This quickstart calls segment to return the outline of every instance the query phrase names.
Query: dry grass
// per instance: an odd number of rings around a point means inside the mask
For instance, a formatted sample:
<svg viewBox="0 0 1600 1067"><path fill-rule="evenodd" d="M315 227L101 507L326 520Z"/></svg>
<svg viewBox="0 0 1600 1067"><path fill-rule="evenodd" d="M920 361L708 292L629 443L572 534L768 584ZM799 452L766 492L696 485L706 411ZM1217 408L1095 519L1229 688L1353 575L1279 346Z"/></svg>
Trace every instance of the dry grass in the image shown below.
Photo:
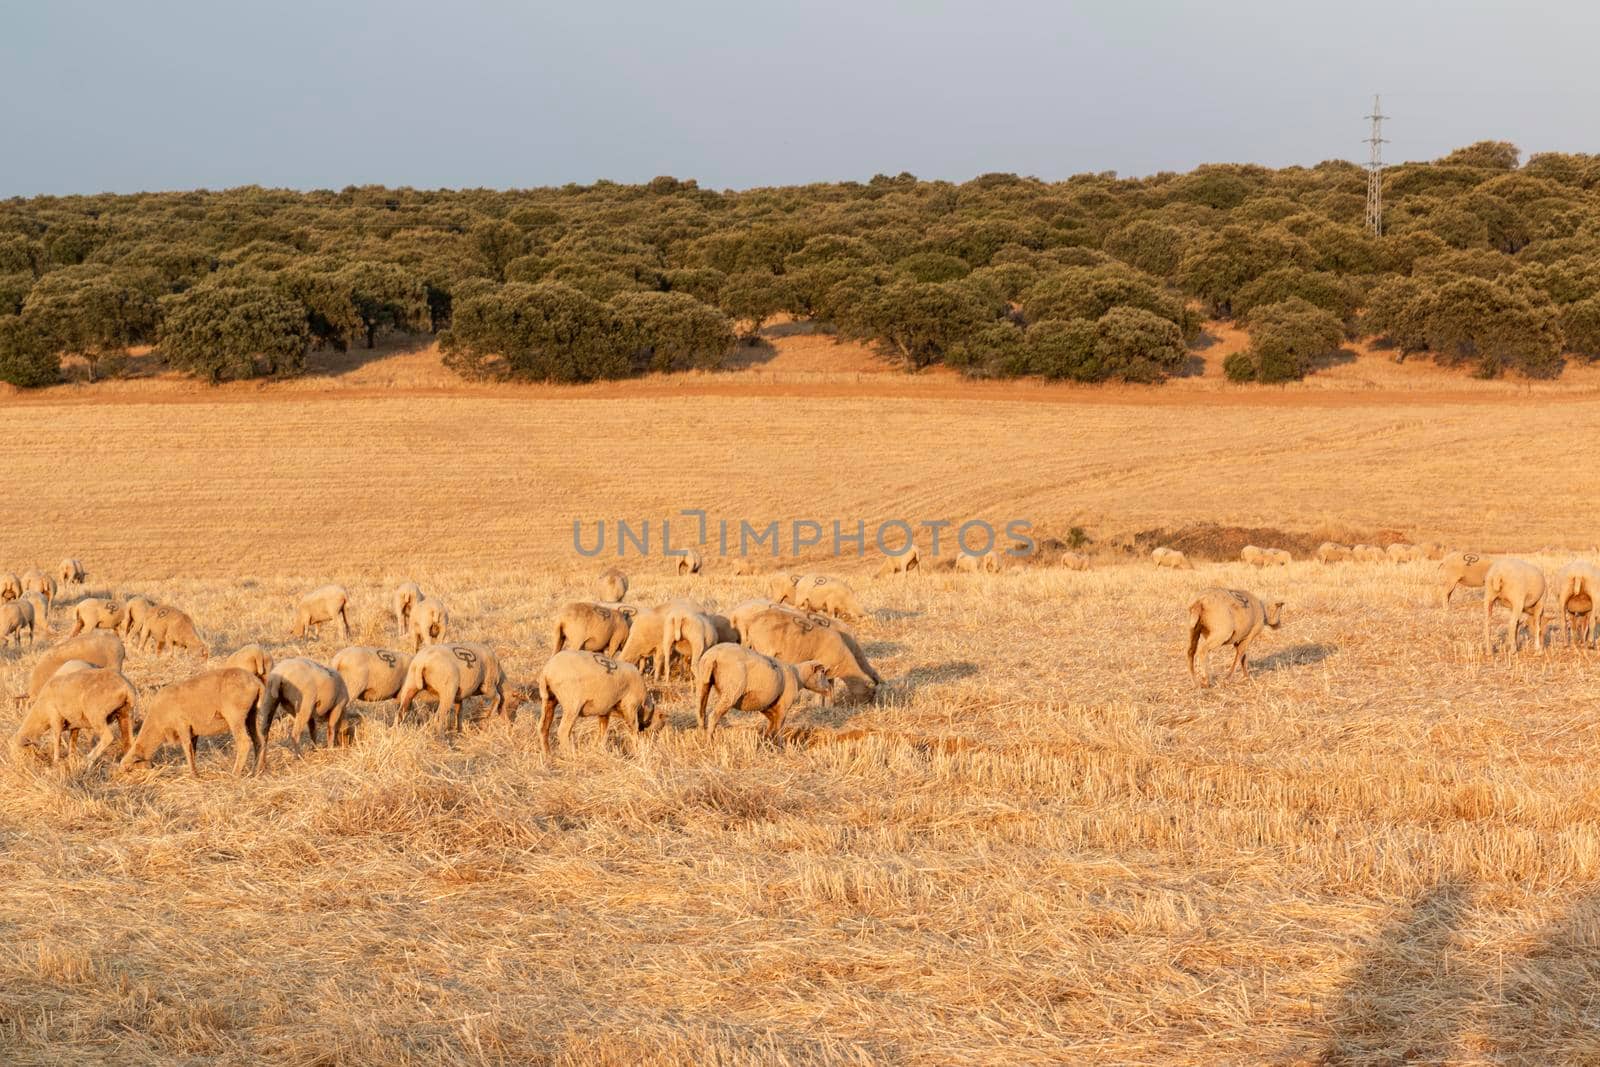
<svg viewBox="0 0 1600 1067"><path fill-rule="evenodd" d="M452 744L367 714L355 748L294 760L280 736L263 779L234 780L226 740L204 747L197 783L170 749L152 770L123 777L0 760L0 1051L6 1062L564 1063L1592 1062L1600 1058L1600 790L1595 785L1593 664L1565 647L1508 661L1482 654L1478 600L1438 608L1428 565L1253 568L1231 563L1186 574L1105 562L1097 570L866 578L867 565L845 566L872 616L858 630L890 686L875 706L797 711L788 744L767 748L743 714L710 745L695 733L683 685L672 694L673 730L596 753L585 722L577 758L540 759L528 706L511 728L475 722ZM1544 431L1595 417L1581 393L1554 411L1509 395L1320 405L903 398L481 395L344 398L290 389L82 404L69 398L10 406L4 568L80 555L91 569L90 590L143 591L189 608L221 654L249 639L326 658L338 644L286 638L294 598L327 578L352 587L358 642L388 642L387 589L407 575L446 598L460 638L489 640L526 685L549 650L547 619L601 568L564 561L572 517L655 517L697 503L728 515L940 518L1013 515L1111 533L1202 519L1293 528L1394 526L1466 546L1586 545L1593 527ZM1287 598L1287 625L1258 642L1257 679L1197 692L1181 666L1185 603L1214 581ZM724 606L751 593L759 578L680 579L635 561L631 600L694 592ZM128 673L144 688L194 671L194 659L131 654ZM692 470L667 462L662 449L693 430L710 443ZM19 690L34 655L1 651L0 694ZM576 447L573 426L609 443L603 455Z"/></svg>

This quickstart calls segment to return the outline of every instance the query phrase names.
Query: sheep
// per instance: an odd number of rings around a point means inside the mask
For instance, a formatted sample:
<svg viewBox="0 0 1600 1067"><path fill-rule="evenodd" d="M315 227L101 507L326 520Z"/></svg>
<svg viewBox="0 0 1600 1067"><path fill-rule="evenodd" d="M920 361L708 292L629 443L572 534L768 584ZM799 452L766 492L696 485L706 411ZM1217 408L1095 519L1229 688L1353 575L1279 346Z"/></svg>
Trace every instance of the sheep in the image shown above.
<svg viewBox="0 0 1600 1067"><path fill-rule="evenodd" d="M287 706L294 712L293 727L288 739L295 754L302 755L301 740L309 731L313 747L315 743L314 717L326 718L328 732L327 747L331 749L339 741L341 721L349 701L346 685L340 674L308 658L296 657L279 662L265 681L265 697L261 705L259 732L261 744L258 755L257 773L264 765L271 727L279 706Z"/></svg>
<svg viewBox="0 0 1600 1067"><path fill-rule="evenodd" d="M132 724L136 695L133 685L118 671L92 668L83 661L70 661L75 669L58 672L41 688L25 721L10 743L14 757L29 739L36 739L45 727L51 734L52 764L60 763L61 739L63 731L93 730L100 738L88 755L87 767L92 768L117 737L110 724L117 721L125 750L132 748Z"/></svg>
<svg viewBox="0 0 1600 1067"><path fill-rule="evenodd" d="M416 582L406 581L397 586L392 597L392 603L397 625L397 634L403 636L407 633L410 614L417 603L424 599L424 594Z"/></svg>
<svg viewBox="0 0 1600 1067"><path fill-rule="evenodd" d="M481 696L489 699L485 715L504 713L509 724L514 715L506 702L504 691L505 677L495 653L485 645L477 643L429 645L418 652L411 661L400 694L397 716L402 721L409 712L410 705L419 693L432 693L439 700L434 727L441 734L452 725L460 731L463 702L470 697Z"/></svg>
<svg viewBox="0 0 1600 1067"><path fill-rule="evenodd" d="M209 646L200 636L191 617L179 609L166 605L160 605L147 618L145 632L148 639L154 640L158 654L164 651L168 645L196 652L202 658L210 658Z"/></svg>
<svg viewBox="0 0 1600 1067"><path fill-rule="evenodd" d="M21 580L24 594L32 592L37 593L44 599L47 609L52 605L58 591L58 586L55 578L38 569L33 569L24 574Z"/></svg>
<svg viewBox="0 0 1600 1067"><path fill-rule="evenodd" d="M1488 572L1494 561L1492 558L1473 553L1453 552L1442 558L1438 571L1443 595L1443 607L1448 607L1454 592L1458 587L1471 588L1482 588Z"/></svg>
<svg viewBox="0 0 1600 1067"><path fill-rule="evenodd" d="M681 652L686 658L690 675L700 656L707 649L718 643L717 626L703 613L672 605L662 618L661 637L655 663L657 680L664 680L670 677L671 667L674 652Z"/></svg>
<svg viewBox="0 0 1600 1067"><path fill-rule="evenodd" d="M1574 642L1574 631L1582 648L1587 649L1591 646L1593 635L1593 614L1596 602L1600 600L1600 569L1585 561L1574 560L1559 572L1554 582L1556 608L1562 617L1563 631L1570 645Z"/></svg>
<svg viewBox="0 0 1600 1067"><path fill-rule="evenodd" d="M1389 562L1399 563L1414 561L1414 546L1404 542L1395 542L1387 546L1384 554Z"/></svg>
<svg viewBox="0 0 1600 1067"><path fill-rule="evenodd" d="M0 600L10 600L19 598L23 591L21 579L14 573L0 573Z"/></svg>
<svg viewBox="0 0 1600 1067"><path fill-rule="evenodd" d="M27 714L11 745L13 758L20 755L20 749L30 742L36 745L50 725L47 708L36 708ZM72 659L60 664L46 683L54 678L87 670L99 670L98 666L83 660ZM69 753L75 754L78 730L71 729L67 731L69 740ZM19 706L25 698L18 697Z"/></svg>
<svg viewBox="0 0 1600 1067"><path fill-rule="evenodd" d="M409 614L408 623L409 633L414 642L414 652L426 644L442 642L449 621L447 610L441 601L434 599L425 599L416 603Z"/></svg>
<svg viewBox="0 0 1600 1067"><path fill-rule="evenodd" d="M1418 561L1437 561L1443 559L1447 551L1441 543L1429 541L1416 544L1414 548Z"/></svg>
<svg viewBox="0 0 1600 1067"><path fill-rule="evenodd" d="M1273 566L1286 566L1292 562L1292 554L1286 550L1279 548L1264 549L1264 565Z"/></svg>
<svg viewBox="0 0 1600 1067"><path fill-rule="evenodd" d="M68 636L73 637L80 633L101 629L116 631L122 627L124 619L124 609L113 600L91 597L79 602L73 609L74 621Z"/></svg>
<svg viewBox="0 0 1600 1067"><path fill-rule="evenodd" d="M599 717L597 745L603 749L612 713L619 714L639 732L651 727L659 728L662 718L655 713L655 695L648 690L642 673L634 666L595 652L565 650L554 654L541 671L538 684L541 707L539 730L544 754L550 754L550 733L557 705L563 709L559 737L564 752L573 753L572 731L581 716Z"/></svg>
<svg viewBox="0 0 1600 1067"><path fill-rule="evenodd" d="M77 558L68 558L61 561L57 571L57 577L61 585L76 584L80 585L84 583L86 577L86 573L82 563Z"/></svg>
<svg viewBox="0 0 1600 1067"><path fill-rule="evenodd" d="M62 665L72 660L82 660L97 667L121 672L125 657L125 648L120 638L114 634L94 632L66 640L47 650L33 668L26 692L26 700L34 699L42 687ZM21 703L24 697L16 697L17 702Z"/></svg>
<svg viewBox="0 0 1600 1067"><path fill-rule="evenodd" d="M627 576L617 568L610 568L603 572L598 578L598 600L608 602L620 602L625 598L629 585Z"/></svg>
<svg viewBox="0 0 1600 1067"><path fill-rule="evenodd" d="M34 592L26 594L16 602L29 606L33 614L35 633L48 637L52 632L48 617L50 607L39 593Z"/></svg>
<svg viewBox="0 0 1600 1067"><path fill-rule="evenodd" d="M740 635L738 639L742 640L742 634L747 627L750 620L763 611L780 606L776 601L765 597L747 599L736 605L728 612L727 616L736 635Z"/></svg>
<svg viewBox="0 0 1600 1067"><path fill-rule="evenodd" d="M703 564L702 554L696 549L691 547L683 550L683 554L677 557L676 573L681 576L687 574L693 575L701 573Z"/></svg>
<svg viewBox="0 0 1600 1067"><path fill-rule="evenodd" d="M803 575L796 584L793 597L795 606L804 611L817 611L843 618L861 618L864 613L854 593L847 584L837 578L821 575Z"/></svg>
<svg viewBox="0 0 1600 1067"><path fill-rule="evenodd" d="M137 638L141 649L148 644L148 622L158 606L146 597L135 595L124 602L122 622L118 628L125 638Z"/></svg>
<svg viewBox="0 0 1600 1067"><path fill-rule="evenodd" d="M274 661L270 652L258 643L249 643L239 648L224 661L223 667L238 667L246 670L265 681L274 669Z"/></svg>
<svg viewBox="0 0 1600 1067"><path fill-rule="evenodd" d="M1087 571L1091 569L1091 560L1087 555L1080 553L1067 551L1062 553L1059 560L1061 566L1067 570L1078 571Z"/></svg>
<svg viewBox="0 0 1600 1067"><path fill-rule="evenodd" d="M754 562L747 557L741 556L735 559L732 565L732 573L737 576L748 576L756 573L756 568Z"/></svg>
<svg viewBox="0 0 1600 1067"><path fill-rule="evenodd" d="M722 614L707 612L702 612L703 616L712 624L716 637L715 643L737 643L739 639L738 633L729 617Z"/></svg>
<svg viewBox="0 0 1600 1067"><path fill-rule="evenodd" d="M1263 566L1267 563L1266 550L1254 545L1245 545L1241 551L1240 556L1240 561L1257 566Z"/></svg>
<svg viewBox="0 0 1600 1067"><path fill-rule="evenodd" d="M806 689L827 697L832 685L825 665L815 660L789 664L735 644L723 643L712 647L696 660L694 671L697 695L697 722L708 736L714 731L727 711L735 709L763 714L767 720L766 738L776 739L787 711ZM717 701L708 718L708 701L712 689L717 690Z"/></svg>
<svg viewBox="0 0 1600 1067"><path fill-rule="evenodd" d="M1241 590L1212 588L1204 591L1189 606L1190 625L1187 655L1190 674L1195 677L1198 657L1200 685L1207 688L1212 684L1205 657L1215 648L1231 644L1235 650L1234 661L1228 676L1240 669L1249 678L1247 660L1248 648L1265 627L1275 629L1281 626L1282 600L1265 603L1255 595Z"/></svg>
<svg viewBox="0 0 1600 1067"><path fill-rule="evenodd" d="M963 549L955 558L955 570L968 573L998 573L1001 568L1001 557L998 549L991 549L982 553L969 553Z"/></svg>
<svg viewBox="0 0 1600 1067"><path fill-rule="evenodd" d="M1375 546L1367 544L1358 544L1352 547L1352 556L1356 562L1384 562L1387 558L1384 550Z"/></svg>
<svg viewBox="0 0 1600 1067"><path fill-rule="evenodd" d="M899 555L888 555L876 571L876 576L903 575L919 569L920 565L920 557L917 547L913 544L908 546L908 550Z"/></svg>
<svg viewBox="0 0 1600 1067"><path fill-rule="evenodd" d="M334 621L339 621L343 638L349 640L350 628L347 615L349 593L341 586L331 583L320 587L303 597L297 606L293 625L290 632L293 637L302 637L313 628L320 630L322 624Z"/></svg>
<svg viewBox="0 0 1600 1067"><path fill-rule="evenodd" d="M1509 652L1516 652L1520 623L1526 619L1532 633L1535 651L1543 651L1542 603L1546 588L1546 581L1542 571L1536 566L1520 560L1502 558L1494 562L1485 573L1484 639L1486 651L1493 653L1494 648L1491 627L1493 609L1497 603L1505 603L1509 610L1507 638Z"/></svg>
<svg viewBox="0 0 1600 1067"><path fill-rule="evenodd" d="M1351 561L1354 557L1351 547L1332 542L1324 542L1316 549L1315 558L1320 562L1326 564Z"/></svg>
<svg viewBox="0 0 1600 1067"><path fill-rule="evenodd" d="M1186 570L1195 570L1194 565L1183 552L1165 547L1156 550L1161 555L1151 554L1155 565L1159 568Z"/></svg>
<svg viewBox="0 0 1600 1067"><path fill-rule="evenodd" d="M780 609L769 609L752 617L741 633L741 643L746 647L784 662L796 663L814 660L823 664L836 689L842 685L850 699L871 698L883 680L870 663L852 636L821 616L808 617Z"/></svg>
<svg viewBox="0 0 1600 1067"><path fill-rule="evenodd" d="M413 656L404 652L361 646L351 646L340 650L333 658L330 665L344 680L349 700L367 702L395 700L401 690Z"/></svg>
<svg viewBox="0 0 1600 1067"><path fill-rule="evenodd" d="M576 601L565 604L558 614L553 629L553 650L559 652L569 647L581 651L597 651L616 656L629 637L632 622L638 615L637 609L616 604Z"/></svg>
<svg viewBox="0 0 1600 1067"><path fill-rule="evenodd" d="M662 640L662 626L667 612L676 607L695 612L703 612L702 607L695 601L683 598L679 598L647 610L638 611L630 621L629 631L621 648L615 654L619 660L641 668L645 660L652 659L658 655Z"/></svg>
<svg viewBox="0 0 1600 1067"><path fill-rule="evenodd" d="M261 680L243 668L224 668L205 672L163 688L146 701L145 716L133 742L120 763L124 771L149 762L168 741L177 743L183 750L191 775L199 779L194 753L194 738L232 733L236 756L232 773L241 775L254 754L257 774L266 762L262 723L265 714L266 686Z"/></svg>
<svg viewBox="0 0 1600 1067"><path fill-rule="evenodd" d="M779 572L769 576L765 584L767 597L778 604L793 603L795 599L795 589L802 576L798 573L788 572Z"/></svg>
<svg viewBox="0 0 1600 1067"><path fill-rule="evenodd" d="M19 653L22 647L23 630L27 632L29 646L35 645L37 638L35 628L35 612L32 604L24 600L8 601L0 602L0 644L9 644L12 637L15 637Z"/></svg>

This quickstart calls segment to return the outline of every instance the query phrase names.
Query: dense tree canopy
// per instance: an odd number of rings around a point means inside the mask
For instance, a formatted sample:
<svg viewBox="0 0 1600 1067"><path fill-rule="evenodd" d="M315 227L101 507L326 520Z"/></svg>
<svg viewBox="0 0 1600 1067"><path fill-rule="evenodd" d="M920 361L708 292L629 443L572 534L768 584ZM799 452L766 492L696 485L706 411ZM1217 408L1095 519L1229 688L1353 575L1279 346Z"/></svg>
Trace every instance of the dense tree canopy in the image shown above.
<svg viewBox="0 0 1600 1067"><path fill-rule="evenodd" d="M1563 356L1596 357L1600 340L1600 156L1547 153L1522 160L1515 145L1485 140L1432 162L1397 165L1386 172L1387 233L1376 238L1363 230L1364 171L1344 162L1281 169L1220 165L1132 180L1091 173L1056 182L994 173L960 184L881 175L867 181L728 192L665 176L640 187L612 183L512 191L355 187L304 193L248 187L224 191L16 199L0 203L0 307L13 363L44 345L51 370L14 376L54 381L62 355L96 361L146 343L172 364L206 377L296 372L308 347L374 346L384 334L444 332L449 363L465 372L573 380L717 365L731 328L748 337L777 315L793 315L871 342L912 368L945 360L971 374L1149 381L1180 371L1205 315L1250 323L1253 377L1316 368L1300 351L1328 323L1299 305L1330 315L1349 338L1371 335L1403 356L1426 356L1486 373L1556 374ZM1288 306L1308 333L1262 324L1261 309Z"/></svg>

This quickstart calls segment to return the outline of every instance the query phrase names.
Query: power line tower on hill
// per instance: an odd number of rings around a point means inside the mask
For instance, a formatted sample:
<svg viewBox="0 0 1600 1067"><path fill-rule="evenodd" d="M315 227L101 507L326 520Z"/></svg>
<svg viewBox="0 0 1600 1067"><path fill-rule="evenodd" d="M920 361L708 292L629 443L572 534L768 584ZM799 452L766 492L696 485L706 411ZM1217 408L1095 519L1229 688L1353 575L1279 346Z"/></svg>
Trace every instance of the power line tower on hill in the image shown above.
<svg viewBox="0 0 1600 1067"><path fill-rule="evenodd" d="M1380 99L1375 93L1372 113L1367 117L1371 122L1371 134L1367 141L1370 147L1366 209L1366 226L1373 235L1382 236L1382 172L1381 145L1387 141L1381 136L1382 122L1387 116L1381 114Z"/></svg>

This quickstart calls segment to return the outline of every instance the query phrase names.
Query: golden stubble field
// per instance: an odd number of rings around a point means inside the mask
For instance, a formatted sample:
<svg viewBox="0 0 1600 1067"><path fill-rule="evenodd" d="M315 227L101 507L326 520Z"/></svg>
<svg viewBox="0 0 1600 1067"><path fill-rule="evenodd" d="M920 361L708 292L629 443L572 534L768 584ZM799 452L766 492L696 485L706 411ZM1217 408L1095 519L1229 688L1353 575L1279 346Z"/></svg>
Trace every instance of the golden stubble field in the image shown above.
<svg viewBox="0 0 1600 1067"><path fill-rule="evenodd" d="M113 776L28 758L0 763L0 1048L8 1062L566 1063L1583 1062L1600 1058L1600 791L1596 788L1595 660L1568 648L1485 657L1476 593L1439 608L1430 564L1160 571L1106 551L1095 570L871 578L869 562L841 564L870 613L857 632L890 685L873 706L798 710L787 744L764 746L746 715L709 743L694 732L686 685L669 693L672 729L595 752L586 722L577 757L540 758L529 704L512 725L476 722L449 744L366 708L354 748L293 758L278 731L266 777L234 780L224 742L206 748L194 783L172 749L149 771ZM1332 396L1130 404L1113 394L815 395L791 383L748 395L428 392L340 396L293 388L0 400L8 435L0 570L83 557L90 591L145 592L189 609L220 653L249 640L327 658L342 642L287 637L292 600L324 579L352 588L359 642L388 642L387 590L411 576L450 604L457 637L490 641L525 686L549 652L549 618L600 569L568 552L572 518L656 517L689 505L758 518L1029 518L1055 531L1077 523L1098 537L1205 520L1303 531L1395 528L1465 546L1524 551L1552 570L1594 541L1597 514L1573 450L1600 417L1586 393ZM1286 625L1257 644L1257 678L1197 692L1182 668L1186 602L1212 582L1286 598ZM757 591L758 578L676 578L660 561L628 561L640 603L688 593L723 608ZM196 670L194 658L130 653L129 676L146 688ZM19 691L34 653L0 650L0 693Z"/></svg>

